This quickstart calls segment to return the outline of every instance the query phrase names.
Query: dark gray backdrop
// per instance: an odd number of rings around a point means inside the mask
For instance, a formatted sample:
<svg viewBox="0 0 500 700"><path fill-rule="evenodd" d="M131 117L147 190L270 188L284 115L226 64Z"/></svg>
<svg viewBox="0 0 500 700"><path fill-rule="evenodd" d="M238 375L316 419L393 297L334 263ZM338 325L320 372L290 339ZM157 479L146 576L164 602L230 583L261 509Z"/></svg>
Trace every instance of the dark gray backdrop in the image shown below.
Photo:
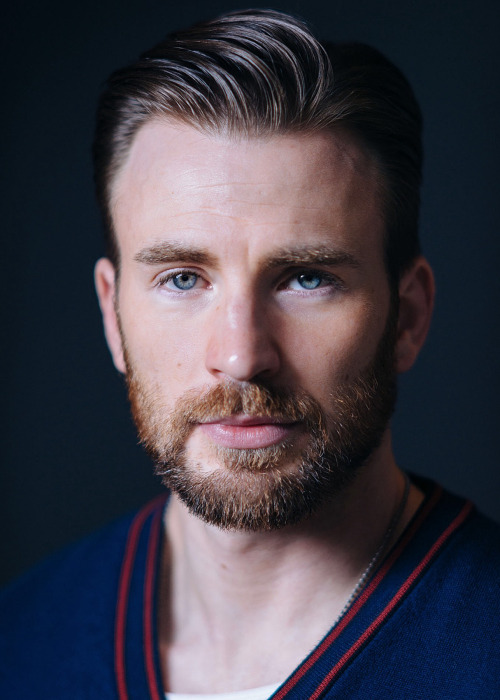
<svg viewBox="0 0 500 700"><path fill-rule="evenodd" d="M121 380L113 369L103 340L92 280L92 265L101 252L100 225L93 197L89 151L95 104L100 85L110 71L131 59L172 29L249 3L92 0L70 3L54 0L41 3L18 1L4 23L4 76L2 80L2 196L3 368L2 379L4 403L1 498L3 579L14 575L47 553L142 503L161 489L137 443ZM424 110L426 158L422 221L422 244L437 273L438 296L433 330L417 367L403 380L395 428L397 457L404 467L436 478L455 491L472 497L485 512L500 520L500 479L497 466L499 249L497 188L499 109L498 2L482 0L395 0L305 1L273 4L304 16L322 36L334 40L359 40L374 44L399 65L409 77Z"/></svg>

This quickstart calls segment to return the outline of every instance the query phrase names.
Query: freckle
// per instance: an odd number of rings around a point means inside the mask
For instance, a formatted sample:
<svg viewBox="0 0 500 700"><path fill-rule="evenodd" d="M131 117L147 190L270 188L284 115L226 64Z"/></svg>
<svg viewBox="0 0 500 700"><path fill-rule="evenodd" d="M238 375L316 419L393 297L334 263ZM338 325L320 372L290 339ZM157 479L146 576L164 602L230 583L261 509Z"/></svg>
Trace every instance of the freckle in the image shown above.
<svg viewBox="0 0 500 700"><path fill-rule="evenodd" d="M182 365L182 363L180 362L179 363L178 361L177 366L179 369Z"/></svg>

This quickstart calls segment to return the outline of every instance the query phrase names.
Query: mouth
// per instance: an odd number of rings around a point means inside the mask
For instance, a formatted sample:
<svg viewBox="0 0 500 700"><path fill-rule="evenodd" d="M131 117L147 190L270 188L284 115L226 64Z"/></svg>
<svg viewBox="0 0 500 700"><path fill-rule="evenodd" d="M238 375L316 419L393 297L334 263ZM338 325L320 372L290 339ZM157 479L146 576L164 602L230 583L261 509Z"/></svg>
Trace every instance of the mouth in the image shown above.
<svg viewBox="0 0 500 700"><path fill-rule="evenodd" d="M254 449L270 447L291 438L296 431L300 423L287 421L286 419L267 416L251 416L243 414L239 414L228 417L215 419L198 425L203 434L216 444L222 447L237 449Z"/></svg>

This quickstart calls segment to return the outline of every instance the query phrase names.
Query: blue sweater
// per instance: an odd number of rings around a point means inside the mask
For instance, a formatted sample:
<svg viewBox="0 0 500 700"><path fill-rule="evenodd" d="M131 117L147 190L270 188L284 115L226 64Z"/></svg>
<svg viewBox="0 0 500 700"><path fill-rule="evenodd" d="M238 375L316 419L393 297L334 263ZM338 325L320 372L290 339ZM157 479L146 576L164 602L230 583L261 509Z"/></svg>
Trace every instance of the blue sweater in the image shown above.
<svg viewBox="0 0 500 700"><path fill-rule="evenodd" d="M448 700L500 700L500 527L478 514L470 504L442 490L438 485L425 483L426 499L407 529L351 608L276 692L272 700L355 699ZM45 562L6 589L0 597L0 698L7 700L163 699L156 641L156 594L165 497L152 502L133 517L124 519Z"/></svg>

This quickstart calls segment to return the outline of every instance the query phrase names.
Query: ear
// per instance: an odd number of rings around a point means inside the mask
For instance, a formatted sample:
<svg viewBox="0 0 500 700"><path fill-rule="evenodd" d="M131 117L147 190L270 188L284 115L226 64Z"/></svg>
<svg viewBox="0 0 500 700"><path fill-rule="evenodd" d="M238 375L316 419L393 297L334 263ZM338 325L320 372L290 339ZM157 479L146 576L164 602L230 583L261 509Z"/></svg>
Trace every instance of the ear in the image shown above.
<svg viewBox="0 0 500 700"><path fill-rule="evenodd" d="M399 373L405 372L412 367L424 343L429 329L434 302L435 289L434 276L431 268L426 259L420 256L415 261L411 268L403 275L399 287L399 301L398 334L396 345L396 368Z"/></svg>
<svg viewBox="0 0 500 700"><path fill-rule="evenodd" d="M117 290L116 287L116 276L115 267L108 258L100 258L96 264L94 274L96 290L103 318L105 336L116 368L123 374L126 372L122 342L119 327L115 302Z"/></svg>

